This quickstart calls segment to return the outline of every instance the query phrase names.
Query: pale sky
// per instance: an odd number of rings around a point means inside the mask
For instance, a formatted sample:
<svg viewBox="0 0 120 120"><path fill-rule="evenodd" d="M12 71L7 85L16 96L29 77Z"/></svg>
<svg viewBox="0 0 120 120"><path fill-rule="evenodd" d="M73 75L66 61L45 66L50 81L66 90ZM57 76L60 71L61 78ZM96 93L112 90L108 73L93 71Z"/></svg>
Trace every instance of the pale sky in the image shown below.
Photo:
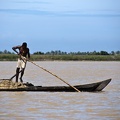
<svg viewBox="0 0 120 120"><path fill-rule="evenodd" d="M80 51L84 52L91 51L99 51L104 50L109 52L114 51L120 50L120 0L0 0L0 51L7 50L12 51L12 47L17 45L21 45L23 42L27 42L30 49L31 53L38 51L46 52L53 50L59 50L67 52L76 52Z"/></svg>

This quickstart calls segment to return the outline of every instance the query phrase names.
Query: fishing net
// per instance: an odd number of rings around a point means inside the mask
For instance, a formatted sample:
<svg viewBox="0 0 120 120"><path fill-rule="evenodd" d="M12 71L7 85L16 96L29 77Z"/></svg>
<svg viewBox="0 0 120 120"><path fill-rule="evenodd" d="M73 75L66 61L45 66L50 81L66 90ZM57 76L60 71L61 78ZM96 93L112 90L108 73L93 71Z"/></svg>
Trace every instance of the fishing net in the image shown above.
<svg viewBox="0 0 120 120"><path fill-rule="evenodd" d="M19 82L14 82L10 80L6 80L8 79L4 80L6 79L0 81L0 89L10 89L23 88L27 87L28 86L24 84Z"/></svg>

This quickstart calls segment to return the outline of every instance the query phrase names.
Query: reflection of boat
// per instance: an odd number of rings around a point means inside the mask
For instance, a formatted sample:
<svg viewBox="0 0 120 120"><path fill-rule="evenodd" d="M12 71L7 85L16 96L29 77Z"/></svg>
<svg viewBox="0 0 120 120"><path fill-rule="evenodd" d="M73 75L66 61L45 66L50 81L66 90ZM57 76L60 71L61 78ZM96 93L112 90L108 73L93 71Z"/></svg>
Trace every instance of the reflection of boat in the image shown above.
<svg viewBox="0 0 120 120"><path fill-rule="evenodd" d="M11 83L8 85L2 86L1 84L3 84L1 81L0 85L0 91L32 91L47 92L76 92L72 87L68 86L35 86L30 83L25 83L21 85L17 85L19 86L15 87L16 86L12 87L10 85ZM75 87L79 90L85 92L94 92L103 90L106 86L110 83L111 79L109 79L99 82L89 84L79 85L73 86ZM13 81L10 81L10 83L11 82ZM10 80L6 80L8 81Z"/></svg>

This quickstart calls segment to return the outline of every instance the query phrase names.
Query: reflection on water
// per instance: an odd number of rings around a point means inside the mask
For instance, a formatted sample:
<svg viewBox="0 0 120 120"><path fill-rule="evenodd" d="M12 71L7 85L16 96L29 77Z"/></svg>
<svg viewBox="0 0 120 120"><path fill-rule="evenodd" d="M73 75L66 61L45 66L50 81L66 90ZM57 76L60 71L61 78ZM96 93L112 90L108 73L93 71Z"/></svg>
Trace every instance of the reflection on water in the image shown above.
<svg viewBox="0 0 120 120"><path fill-rule="evenodd" d="M120 64L119 62L34 62L54 73L72 85L88 83L95 82L109 78L112 78L112 82L105 88L103 92L95 93L84 92L78 93L71 93L62 92L64 93L56 92L58 93L42 92L0 92L0 118L3 120L11 120L15 119L19 120L32 119L40 120L38 119L51 120L64 120L68 119L73 120L73 119L78 120L83 119L87 120L91 119L106 120L119 120L120 118L120 105L119 107L120 99L120 89L119 85L120 83L120 79L119 81L120 76L119 72ZM30 63L28 63L27 66L24 77L24 81L27 82L27 81L32 83L36 85L65 85L65 83L63 83L58 79L38 68ZM0 62L0 79L3 78L10 78L13 74L14 76L15 70L16 62Z"/></svg>

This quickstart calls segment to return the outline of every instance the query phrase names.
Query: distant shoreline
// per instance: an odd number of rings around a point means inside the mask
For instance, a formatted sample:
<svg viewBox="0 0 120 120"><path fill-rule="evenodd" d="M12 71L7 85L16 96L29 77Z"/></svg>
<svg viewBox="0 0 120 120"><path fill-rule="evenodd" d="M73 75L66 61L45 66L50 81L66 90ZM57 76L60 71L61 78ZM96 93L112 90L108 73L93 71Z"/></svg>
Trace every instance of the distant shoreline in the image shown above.
<svg viewBox="0 0 120 120"><path fill-rule="evenodd" d="M34 61L56 61L54 60L59 61L120 61L120 55L31 55L31 60ZM15 54L0 54L0 61L17 61L18 56Z"/></svg>

